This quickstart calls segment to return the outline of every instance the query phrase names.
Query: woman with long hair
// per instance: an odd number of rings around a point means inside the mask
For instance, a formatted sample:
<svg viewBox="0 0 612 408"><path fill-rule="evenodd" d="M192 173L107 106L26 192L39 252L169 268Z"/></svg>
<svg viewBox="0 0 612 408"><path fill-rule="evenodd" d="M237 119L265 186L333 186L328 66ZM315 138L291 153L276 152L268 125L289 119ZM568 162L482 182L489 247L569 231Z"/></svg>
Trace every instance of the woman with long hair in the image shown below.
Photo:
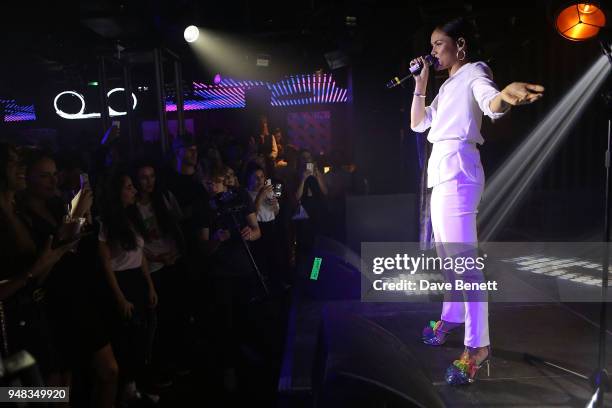
<svg viewBox="0 0 612 408"><path fill-rule="evenodd" d="M59 371L56 351L50 347L50 332L43 302L43 285L53 267L71 247L66 245L58 247L53 245L54 239L51 235L47 236L43 245L38 249L31 235L26 221L16 205L16 194L26 188L26 168L19 152L14 146L6 143L0 143L0 281L0 325L1 349L3 357L24 349L34 356L46 382L53 382Z"/></svg>
<svg viewBox="0 0 612 408"><path fill-rule="evenodd" d="M93 260L91 253L96 243L86 238L54 266L44 285L46 310L52 335L51 344L59 351L61 372L50 385L70 386L72 381L72 369L82 365L83 361L92 362L86 366L93 368L93 392L90 399L95 407L111 407L114 401L117 376L117 364L110 343L108 327L93 320L91 316L99 316L103 302L99 297L97 276L92 272ZM58 181L55 160L49 153L39 149L30 149L25 156L27 167L26 175L27 187L21 195L19 208L27 222L32 237L38 248L44 247L46 239L49 235L59 236L77 233L75 226L85 220L93 202L92 190L86 184L77 192L74 207L68 212L63 200L58 194Z"/></svg>
<svg viewBox="0 0 612 408"><path fill-rule="evenodd" d="M0 277L4 280L0 283L0 301L6 300L29 284L35 281L44 279L53 266L68 251L68 247L51 248L53 237L48 236L43 249L37 258L36 246L30 235L26 225L19 214L16 205L15 197L17 193L24 190L26 186L26 168L16 147L8 143L0 142L0 245L2 249L0 259L2 273Z"/></svg>
<svg viewBox="0 0 612 408"><path fill-rule="evenodd" d="M512 106L532 103L541 98L544 88L539 85L517 82L511 83L500 92L493 81L491 69L483 62L476 60L475 36L472 25L461 17L436 27L431 35L432 56L435 60L434 68L439 71L448 70L449 77L441 86L438 93L429 106L424 106L430 67L422 57L411 61L411 65L418 64L422 66L421 72L415 76L415 87L411 110L411 128L417 132L423 132L429 128L428 141L434 144L428 164L428 187L433 188L431 196L431 219L435 241L443 245L437 246L438 256L456 255L466 248L473 248L477 245L476 216L484 185L484 174L477 145L485 142L480 132L483 113L494 120L504 115ZM423 340L426 344L437 346L444 343L449 333L465 323L464 353L447 369L445 377L449 384L464 384L473 382L480 367L488 365L491 354L488 321L488 304L485 297L478 296L464 301L444 301L441 320L423 330Z"/></svg>
<svg viewBox="0 0 612 408"><path fill-rule="evenodd" d="M136 206L136 190L128 173L119 169L109 177L105 196L101 202L104 203L98 240L102 264L117 310L117 327L113 336L112 344L119 363L120 373L120 399L124 400L137 398L141 395L137 392L135 380L141 373L145 363L147 339L148 317L147 308L154 308L157 303L157 294L149 272L148 263L143 250L146 232Z"/></svg>
<svg viewBox="0 0 612 408"><path fill-rule="evenodd" d="M324 231L326 226L327 208L326 198L328 191L322 172L309 150L303 149L300 151L297 168L297 176L294 180L294 198L297 202L298 213L294 217L296 228L296 253L309 255L313 248L315 237Z"/></svg>
<svg viewBox="0 0 612 408"><path fill-rule="evenodd" d="M156 174L156 169L152 163L142 162L135 166L135 177L138 192L136 205L145 229L144 241L144 252L149 264L149 269L160 303L152 315L156 330L150 332L151 363L156 371L156 386L163 387L171 385L169 370L172 364L171 357L179 355L181 332L187 325L187 316L182 298L186 292L187 283L184 264L181 258L181 250L184 246L184 238L179 226L180 206L172 193L161 186Z"/></svg>

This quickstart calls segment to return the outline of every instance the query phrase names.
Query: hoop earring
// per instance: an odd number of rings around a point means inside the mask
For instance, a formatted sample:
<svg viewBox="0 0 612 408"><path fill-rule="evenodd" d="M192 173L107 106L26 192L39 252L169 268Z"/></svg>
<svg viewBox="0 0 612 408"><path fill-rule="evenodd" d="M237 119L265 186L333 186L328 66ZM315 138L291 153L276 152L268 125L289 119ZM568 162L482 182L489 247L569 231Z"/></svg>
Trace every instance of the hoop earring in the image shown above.
<svg viewBox="0 0 612 408"><path fill-rule="evenodd" d="M465 50L459 50L458 52L457 50L456 56L459 61L463 61L466 57L466 53ZM459 52L463 52L463 57L461 58L459 58Z"/></svg>

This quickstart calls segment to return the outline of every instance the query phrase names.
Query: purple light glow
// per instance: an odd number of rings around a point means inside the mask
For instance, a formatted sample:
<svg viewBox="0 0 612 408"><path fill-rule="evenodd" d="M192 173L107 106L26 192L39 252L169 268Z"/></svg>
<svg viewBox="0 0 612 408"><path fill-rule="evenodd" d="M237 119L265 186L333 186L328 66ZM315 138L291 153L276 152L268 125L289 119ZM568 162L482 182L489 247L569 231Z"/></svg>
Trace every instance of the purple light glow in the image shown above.
<svg viewBox="0 0 612 408"><path fill-rule="evenodd" d="M218 73L215 77L215 84L206 84L199 82L193 82L194 95L202 99L194 100L185 103L185 110L232 108L242 108L246 106L245 91L257 86L267 87L271 94L270 106L292 106L314 104L347 102L347 90L337 87L331 74L302 74L288 77L275 83L270 83L262 81L242 80L237 81L231 78L221 78ZM169 100L167 106L167 111L174 111L177 107Z"/></svg>
<svg viewBox="0 0 612 408"><path fill-rule="evenodd" d="M218 72L214 77L214 84L218 84L221 83L222 79L221 75Z"/></svg>
<svg viewBox="0 0 612 408"><path fill-rule="evenodd" d="M8 100L0 99L0 104L4 105L4 122L10 122L31 121L36 120L34 105L18 105L15 100Z"/></svg>

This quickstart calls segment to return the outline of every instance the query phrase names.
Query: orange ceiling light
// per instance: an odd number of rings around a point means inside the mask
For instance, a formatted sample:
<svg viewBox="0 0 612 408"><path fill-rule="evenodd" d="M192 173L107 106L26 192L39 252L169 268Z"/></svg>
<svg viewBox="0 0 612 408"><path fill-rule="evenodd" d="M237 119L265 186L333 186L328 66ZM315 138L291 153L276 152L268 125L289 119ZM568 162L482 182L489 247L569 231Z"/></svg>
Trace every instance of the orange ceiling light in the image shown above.
<svg viewBox="0 0 612 408"><path fill-rule="evenodd" d="M573 41L583 41L595 37L606 23L606 18L604 13L600 7L594 3L573 3L560 11L557 16L556 21L556 30L564 37Z"/></svg>

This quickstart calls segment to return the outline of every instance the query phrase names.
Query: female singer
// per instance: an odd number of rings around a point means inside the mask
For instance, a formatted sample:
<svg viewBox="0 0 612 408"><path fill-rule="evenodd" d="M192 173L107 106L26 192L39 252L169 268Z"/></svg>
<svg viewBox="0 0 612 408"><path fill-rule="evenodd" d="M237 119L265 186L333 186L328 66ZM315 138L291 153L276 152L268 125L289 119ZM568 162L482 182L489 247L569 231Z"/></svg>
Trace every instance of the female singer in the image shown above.
<svg viewBox="0 0 612 408"><path fill-rule="evenodd" d="M511 83L500 92L493 81L491 69L482 61L474 61L475 45L470 24L461 17L436 28L431 35L432 55L435 59L434 70L448 70L449 77L441 86L437 95L429 106L425 106L429 68L422 56L412 61L410 65L419 64L423 67L420 74L415 76L415 87L411 110L411 129L417 132L423 132L429 128L428 141L434 144L428 164L428 188L433 187L431 198L431 219L435 242L440 243L477 243L476 216L484 185L484 174L477 145L485 142L480 132L483 113L493 119L499 119L513 106L533 103L542 97L544 88L539 85L517 82ZM423 330L423 340L426 344L436 346L444 343L448 334L461 325L465 324L464 353L446 371L445 379L450 385L472 383L480 367L489 364L490 350L488 319L488 303L484 301L475 302L471 301L451 302L445 301L442 309L441 320Z"/></svg>

